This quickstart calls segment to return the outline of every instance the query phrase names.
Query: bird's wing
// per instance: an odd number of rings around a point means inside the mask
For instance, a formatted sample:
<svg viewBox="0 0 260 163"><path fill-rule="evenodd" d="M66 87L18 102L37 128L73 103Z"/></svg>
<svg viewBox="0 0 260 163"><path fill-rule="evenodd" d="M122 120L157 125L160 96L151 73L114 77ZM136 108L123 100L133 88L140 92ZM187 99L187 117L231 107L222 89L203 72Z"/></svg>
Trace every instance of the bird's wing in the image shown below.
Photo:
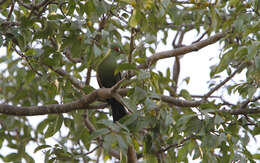
<svg viewBox="0 0 260 163"><path fill-rule="evenodd" d="M102 62L110 55L111 51L111 50L110 48L102 59L97 65L96 75L97 81L101 89L103 86L100 79L98 71L99 71L99 67Z"/></svg>

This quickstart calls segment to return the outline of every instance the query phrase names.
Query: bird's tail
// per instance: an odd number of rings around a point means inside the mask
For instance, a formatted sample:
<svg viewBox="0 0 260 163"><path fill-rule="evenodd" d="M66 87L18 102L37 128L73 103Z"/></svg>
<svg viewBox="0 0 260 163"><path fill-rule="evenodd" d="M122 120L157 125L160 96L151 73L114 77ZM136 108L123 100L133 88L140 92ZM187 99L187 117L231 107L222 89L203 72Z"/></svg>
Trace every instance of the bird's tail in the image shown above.
<svg viewBox="0 0 260 163"><path fill-rule="evenodd" d="M113 120L115 122L119 120L121 118L127 114L127 113L123 105L115 99L113 98L107 100L109 104L110 105L111 105Z"/></svg>

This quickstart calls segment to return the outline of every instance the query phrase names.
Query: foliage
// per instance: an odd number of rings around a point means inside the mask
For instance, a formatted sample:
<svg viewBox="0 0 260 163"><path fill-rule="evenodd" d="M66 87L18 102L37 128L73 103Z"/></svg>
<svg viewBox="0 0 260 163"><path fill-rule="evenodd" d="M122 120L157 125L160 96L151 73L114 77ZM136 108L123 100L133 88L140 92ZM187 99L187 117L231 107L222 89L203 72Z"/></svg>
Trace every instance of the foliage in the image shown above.
<svg viewBox="0 0 260 163"><path fill-rule="evenodd" d="M248 162L255 162L260 159L259 153L250 153L247 147L250 140L260 134L260 104L259 100L260 72L260 57L259 53L260 45L260 0L254 0L243 1L237 0L218 0L214 1L196 0L181 1L161 0L145 0L141 1L133 0L86 0L36 0L32 2L28 0L7 0L1 1L0 32L0 45L6 52L0 55L1 70L0 77L0 103L16 106L36 106L52 104L62 104L75 101L96 89L94 73L97 65L113 43L119 43L123 50L121 60L125 62L118 67L118 71L126 73L135 72L123 82L130 90L123 100L128 109L133 112L114 124L109 118L108 110L98 109L86 109L59 114L49 114L42 119L37 126L26 116L13 116L4 114L0 114L0 158L5 162L35 161L26 148L30 148L30 143L36 143L37 147L33 152L43 152L46 161L51 162L58 161L92 161L99 159L108 160L113 156L123 162L127 161L127 156L129 145L133 145L138 157L144 162L188 162L188 155L203 162ZM170 66L164 73L155 68L157 59L153 63L149 63L150 56L156 55L158 44L173 40L173 49L182 51L185 56L185 47L190 48L220 32L225 33L218 41L221 47L218 64L211 67L209 93L196 97L190 94L188 90L178 88L178 76ZM238 94L241 100L236 103L228 102L223 96L219 97L211 95L220 89L226 91L231 96ZM192 45L183 45L181 36L190 31L198 33L198 38ZM170 98L184 103L180 105L164 100L157 100L166 92L170 92ZM234 73L246 72L245 80L226 83L236 74ZM224 76L228 76L227 81L219 84L215 80ZM56 144L48 144L47 138L55 136ZM191 102L202 100L196 107L184 102ZM166 57L173 66L171 57L175 57L174 52ZM8 148L14 149L8 154L1 153ZM103 106L101 102L97 101L93 104ZM170 31L176 34L176 38L169 34ZM189 84L189 77L185 80Z"/></svg>

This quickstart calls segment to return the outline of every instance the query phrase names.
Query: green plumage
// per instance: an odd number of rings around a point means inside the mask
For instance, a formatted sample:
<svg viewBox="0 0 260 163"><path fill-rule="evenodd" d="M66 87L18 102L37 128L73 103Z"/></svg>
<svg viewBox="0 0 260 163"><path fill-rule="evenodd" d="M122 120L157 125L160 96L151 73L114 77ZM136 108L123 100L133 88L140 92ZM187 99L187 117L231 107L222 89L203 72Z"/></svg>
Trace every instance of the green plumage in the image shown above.
<svg viewBox="0 0 260 163"><path fill-rule="evenodd" d="M98 68L97 72L99 80L99 85L103 87L109 88L116 84L121 78L120 73L114 74L115 71L117 67L117 54L114 52L110 52L112 53L107 54L99 65Z"/></svg>
<svg viewBox="0 0 260 163"><path fill-rule="evenodd" d="M100 87L110 88L114 85L119 81L121 80L121 76L120 73L114 74L116 73L114 73L117 67L117 57L120 53L114 49L110 50L103 59L98 66L97 71L97 80ZM124 107L120 102L116 101L116 99L112 98L111 99L107 99L107 101L110 105L112 110L112 114L114 122L117 121L125 115L126 115L126 111Z"/></svg>

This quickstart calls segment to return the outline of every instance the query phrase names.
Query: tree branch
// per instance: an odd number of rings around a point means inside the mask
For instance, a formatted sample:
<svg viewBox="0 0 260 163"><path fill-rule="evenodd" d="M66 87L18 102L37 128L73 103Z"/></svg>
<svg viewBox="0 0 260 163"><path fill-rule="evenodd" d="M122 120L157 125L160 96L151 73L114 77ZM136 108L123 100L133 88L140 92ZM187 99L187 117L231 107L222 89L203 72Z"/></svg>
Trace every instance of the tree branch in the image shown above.
<svg viewBox="0 0 260 163"><path fill-rule="evenodd" d="M9 21L12 15L13 9L14 11L15 1L12 0L11 5L11 7L7 17L7 21Z"/></svg>
<svg viewBox="0 0 260 163"><path fill-rule="evenodd" d="M243 102L242 103L240 109L246 108L250 102L255 102L260 99L260 94L259 96L252 98L254 99L249 99Z"/></svg>
<svg viewBox="0 0 260 163"><path fill-rule="evenodd" d="M89 66L87 70L87 74L85 84L86 86L90 84L91 77L92 67L93 66Z"/></svg>
<svg viewBox="0 0 260 163"><path fill-rule="evenodd" d="M116 93L111 91L112 88L102 88L95 90L89 94L73 102L64 104L53 104L42 106L31 106L27 107L23 106L19 107L20 106L14 106L6 104L0 104L0 113L7 114L7 115L26 116L30 116L50 114L54 114L65 113L70 112L76 110L85 110L98 109L103 107L103 104L102 106L98 105L91 105L94 101L107 99L112 97ZM185 107L197 107L206 102L205 100L195 101L184 100L168 96L163 95L159 95L156 97L152 97L152 99L159 100L172 104L176 106ZM241 109L225 110L220 110L220 112L228 112L235 115L240 114L249 114L260 113L260 109L259 108L253 109L249 109L239 108ZM128 88L125 88L117 90L116 94L120 94L121 96L125 96L129 90Z"/></svg>
<svg viewBox="0 0 260 163"><path fill-rule="evenodd" d="M25 59L25 60L28 64L30 69L38 75L41 76L43 75L36 70L34 68L29 60L30 60L28 56L25 55L20 51L15 48L15 46L14 46L12 47L15 52L21 57L24 59Z"/></svg>
<svg viewBox="0 0 260 163"><path fill-rule="evenodd" d="M175 58L175 61L173 67L173 71L172 75L174 76L172 76L174 83L172 83L172 87L175 93L175 94L171 94L171 96L175 96L176 94L178 82L179 78L180 70L180 59L177 55Z"/></svg>
<svg viewBox="0 0 260 163"><path fill-rule="evenodd" d="M65 50L64 54L68 60L72 62L73 63L81 63L83 60L80 58L75 58L71 57L71 55L70 48L72 47L67 47L69 48L65 48Z"/></svg>
<svg viewBox="0 0 260 163"><path fill-rule="evenodd" d="M66 78L70 81L71 81L71 82L75 87L79 89L83 89L85 87L83 83L81 81L67 73L67 72L61 69L55 69L51 66L48 66L49 68L61 76L65 77Z"/></svg>
<svg viewBox="0 0 260 163"><path fill-rule="evenodd" d="M154 99L161 100L168 103L178 106L183 107L197 107L206 102L203 100L198 101L194 101L184 100L168 96L163 95L159 95L159 98L154 97Z"/></svg>
<svg viewBox="0 0 260 163"><path fill-rule="evenodd" d="M240 70L244 68L246 64L240 64L240 66L236 69L238 70L236 70L229 76L227 78L217 85L206 94L204 96L205 100L206 99L210 96L217 90L220 88L231 79L235 76L235 74L239 72Z"/></svg>
<svg viewBox="0 0 260 163"><path fill-rule="evenodd" d="M26 116L42 115L49 114L54 114L65 113L70 112L76 110L81 110L85 109L88 110L92 109L96 109L98 108L90 104L97 100L102 99L106 99L111 97L111 90L108 88L102 88L96 90L85 96L76 101L64 104L53 104L42 106L31 106L27 107L23 106L19 107L20 106L14 106L6 104L0 104L0 113L7 114L7 115Z"/></svg>
<svg viewBox="0 0 260 163"><path fill-rule="evenodd" d="M137 163L137 157L135 149L134 149L133 145L128 145L127 159L128 159L127 163Z"/></svg>
<svg viewBox="0 0 260 163"><path fill-rule="evenodd" d="M249 114L259 114L260 112L260 107L252 109L238 108L240 109L225 110L220 110L219 112L225 113L229 113L233 115L237 115L242 114L246 115Z"/></svg>
<svg viewBox="0 0 260 163"><path fill-rule="evenodd" d="M158 153L160 153L165 152L171 148L175 148L183 144L187 141L193 138L200 138L197 136L194 135L190 136L182 140L178 143L176 143L169 145L166 147L158 151Z"/></svg>
<svg viewBox="0 0 260 163"><path fill-rule="evenodd" d="M172 57L177 56L183 55L194 51L197 51L207 46L216 42L225 36L226 36L226 32L222 32L215 34L216 35L210 37L206 39L195 43L188 46L181 47L176 49L165 51L156 53L150 57L148 57L146 63L142 65L138 66L138 68L147 68L158 61L158 60Z"/></svg>
<svg viewBox="0 0 260 163"><path fill-rule="evenodd" d="M97 130L96 129L95 127L91 122L88 117L88 113L86 109L84 115L83 113L84 121L84 122L86 126L89 130L90 134L91 133L93 132ZM120 159L120 154L116 151L112 149L110 149L109 154L114 157L118 159ZM96 146L99 147L100 147L102 142L101 141L101 137L98 137L97 140L99 144L99 145Z"/></svg>

